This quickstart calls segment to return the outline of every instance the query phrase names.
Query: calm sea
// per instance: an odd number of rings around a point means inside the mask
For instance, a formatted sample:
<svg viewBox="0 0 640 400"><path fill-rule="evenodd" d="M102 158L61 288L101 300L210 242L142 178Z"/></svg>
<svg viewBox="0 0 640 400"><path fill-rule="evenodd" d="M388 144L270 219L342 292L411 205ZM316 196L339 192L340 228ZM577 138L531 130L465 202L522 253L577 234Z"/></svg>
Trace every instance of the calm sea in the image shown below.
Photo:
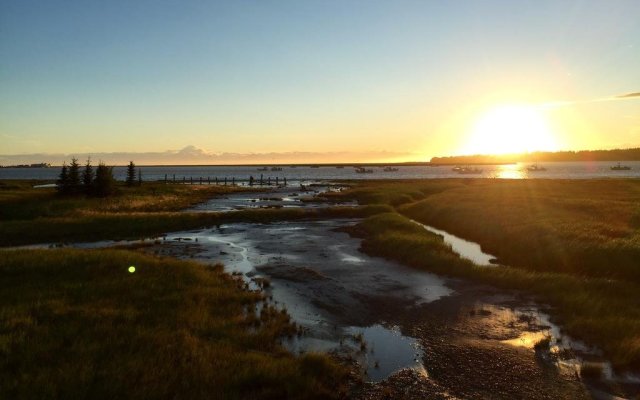
<svg viewBox="0 0 640 400"><path fill-rule="evenodd" d="M478 174L461 175L452 170L451 166L432 167L428 166L400 166L396 172L384 172L382 167L367 167L372 173L356 173L353 167L340 168L324 166L313 168L308 166L282 167L282 171L259 171L258 167L232 166L159 166L140 167L144 180L162 180L166 179L180 181L193 179L198 182L200 178L213 180L226 178L246 181L251 176L259 180L261 173L265 179L285 178L290 182L351 179L403 179L473 177L513 179L542 178L561 179L588 179L621 177L630 178L640 178L640 161L621 163L632 168L622 171L615 171L610 168L615 163L607 162L550 162L541 164L547 171L528 172L524 163L509 165L490 165L478 166L483 170ZM0 168L0 179L32 179L55 180L60 172L60 168ZM114 174L118 180L124 180L127 167L115 167Z"/></svg>

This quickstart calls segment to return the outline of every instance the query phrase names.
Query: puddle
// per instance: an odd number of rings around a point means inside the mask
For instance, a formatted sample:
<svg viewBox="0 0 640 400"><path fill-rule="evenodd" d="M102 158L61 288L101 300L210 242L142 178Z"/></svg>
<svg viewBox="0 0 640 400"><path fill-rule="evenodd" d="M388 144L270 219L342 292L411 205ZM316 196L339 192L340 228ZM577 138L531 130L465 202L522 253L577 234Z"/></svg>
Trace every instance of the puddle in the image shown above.
<svg viewBox="0 0 640 400"><path fill-rule="evenodd" d="M353 327L346 329L354 338L354 342L359 348L362 355L360 359L365 369L368 380L376 382L383 380L394 372L404 368L415 368L421 371L425 371L421 363L423 351L416 339L402 335L398 327L387 328L381 325L377 324L366 328Z"/></svg>
<svg viewBox="0 0 640 400"><path fill-rule="evenodd" d="M540 311L534 304L528 307L502 308L484 305L486 318L502 321L495 326L510 326L519 336L501 340L500 342L507 345L529 349L550 364L555 365L561 375L571 379L583 375L583 371L590 370L585 373L588 385L594 379L620 384L637 386L640 391L640 376L629 373L617 374L613 369L611 363L604 358L601 351L563 334L559 326L551 322L549 315ZM505 335L504 331L493 332L496 336ZM491 321L486 325L491 326Z"/></svg>
<svg viewBox="0 0 640 400"><path fill-rule="evenodd" d="M481 266L494 266L491 261L496 259L496 257L492 255L483 252L480 245L474 242L471 242L453 235L445 231L426 225L412 219L411 221L421 226L427 230L443 237L444 241L451 246L452 250L464 258L468 259Z"/></svg>
<svg viewBox="0 0 640 400"><path fill-rule="evenodd" d="M502 343L503 343L518 347L522 347L530 349L534 349L536 345L544 340L549 337L548 333L541 331L535 332L523 332L519 337L512 339L503 340Z"/></svg>

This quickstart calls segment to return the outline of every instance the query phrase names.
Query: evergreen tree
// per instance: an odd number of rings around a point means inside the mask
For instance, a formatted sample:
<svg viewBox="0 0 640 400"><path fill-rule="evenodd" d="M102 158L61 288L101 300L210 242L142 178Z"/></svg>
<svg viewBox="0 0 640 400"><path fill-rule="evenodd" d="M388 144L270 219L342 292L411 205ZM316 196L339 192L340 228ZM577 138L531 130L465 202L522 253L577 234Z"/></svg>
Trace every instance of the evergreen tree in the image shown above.
<svg viewBox="0 0 640 400"><path fill-rule="evenodd" d="M133 186L135 182L136 178L135 164L131 160L127 168L126 186Z"/></svg>
<svg viewBox="0 0 640 400"><path fill-rule="evenodd" d="M113 167L107 167L104 163L100 162L96 170L95 178L93 184L93 194L99 197L105 197L110 195L115 192L115 180L113 176Z"/></svg>
<svg viewBox="0 0 640 400"><path fill-rule="evenodd" d="M64 162L62 168L61 172L57 181L57 188L58 192L62 194L66 194L69 193L69 179L68 168L66 162Z"/></svg>
<svg viewBox="0 0 640 400"><path fill-rule="evenodd" d="M87 160L84 171L83 172L82 180L83 188L86 194L91 194L93 187L93 183L94 177L93 166L92 168L91 163L90 156Z"/></svg>
<svg viewBox="0 0 640 400"><path fill-rule="evenodd" d="M80 166L76 158L72 158L72 161L69 167L68 174L68 183L69 193L78 193L80 190L81 181L80 180Z"/></svg>

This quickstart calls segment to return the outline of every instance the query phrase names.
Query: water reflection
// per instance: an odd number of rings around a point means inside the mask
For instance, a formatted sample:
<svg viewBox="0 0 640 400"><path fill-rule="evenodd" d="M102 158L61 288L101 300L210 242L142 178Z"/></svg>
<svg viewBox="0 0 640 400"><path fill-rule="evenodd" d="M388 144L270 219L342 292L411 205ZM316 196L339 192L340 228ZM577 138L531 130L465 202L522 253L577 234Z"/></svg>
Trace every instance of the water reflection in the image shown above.
<svg viewBox="0 0 640 400"><path fill-rule="evenodd" d="M394 372L404 368L415 368L422 371L424 368L420 362L423 356L423 351L416 339L402 335L398 327L387 328L381 325L377 324L369 327L352 327L347 330L361 346L361 350L362 360L366 368L368 380L376 382L384 379Z"/></svg>
<svg viewBox="0 0 640 400"><path fill-rule="evenodd" d="M412 219L411 221L422 227L426 230L441 236L443 237L444 242L450 245L453 251L462 257L473 261L476 265L483 266L493 266L492 262L495 258L495 256L483 252L480 245L477 243L471 242L453 235L445 231L426 225Z"/></svg>
<svg viewBox="0 0 640 400"><path fill-rule="evenodd" d="M495 173L494 178L507 179L522 179L527 178L526 170L525 172L523 165L517 164L510 164L506 165L501 165L497 166Z"/></svg>

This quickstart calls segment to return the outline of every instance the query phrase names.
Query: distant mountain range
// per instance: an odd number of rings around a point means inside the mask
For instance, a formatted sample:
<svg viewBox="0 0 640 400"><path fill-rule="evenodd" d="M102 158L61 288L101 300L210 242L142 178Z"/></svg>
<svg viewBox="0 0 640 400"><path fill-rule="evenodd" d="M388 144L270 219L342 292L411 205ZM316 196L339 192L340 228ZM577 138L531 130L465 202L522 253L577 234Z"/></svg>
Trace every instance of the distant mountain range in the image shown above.
<svg viewBox="0 0 640 400"><path fill-rule="evenodd" d="M220 153L210 152L190 145L178 150L171 150L156 152L81 152L67 154L58 154L46 153L7 155L0 154L0 166L13 166L22 165L22 167L37 163L49 163L56 166L62 165L63 162L69 162L72 157L76 157L83 164L89 156L95 164L101 161L109 165L126 165L132 160L138 165L242 165L265 164L293 164L316 163L353 163L354 161L366 163L376 163L400 161L418 157L414 154L406 152L374 151L314 152L280 152L258 153Z"/></svg>
<svg viewBox="0 0 640 400"><path fill-rule="evenodd" d="M460 156L434 157L430 160L432 164L500 164L520 162L556 162L579 161L640 161L640 148L631 148L627 149L601 150L566 151L552 152L537 152L517 154L495 155L470 155Z"/></svg>

